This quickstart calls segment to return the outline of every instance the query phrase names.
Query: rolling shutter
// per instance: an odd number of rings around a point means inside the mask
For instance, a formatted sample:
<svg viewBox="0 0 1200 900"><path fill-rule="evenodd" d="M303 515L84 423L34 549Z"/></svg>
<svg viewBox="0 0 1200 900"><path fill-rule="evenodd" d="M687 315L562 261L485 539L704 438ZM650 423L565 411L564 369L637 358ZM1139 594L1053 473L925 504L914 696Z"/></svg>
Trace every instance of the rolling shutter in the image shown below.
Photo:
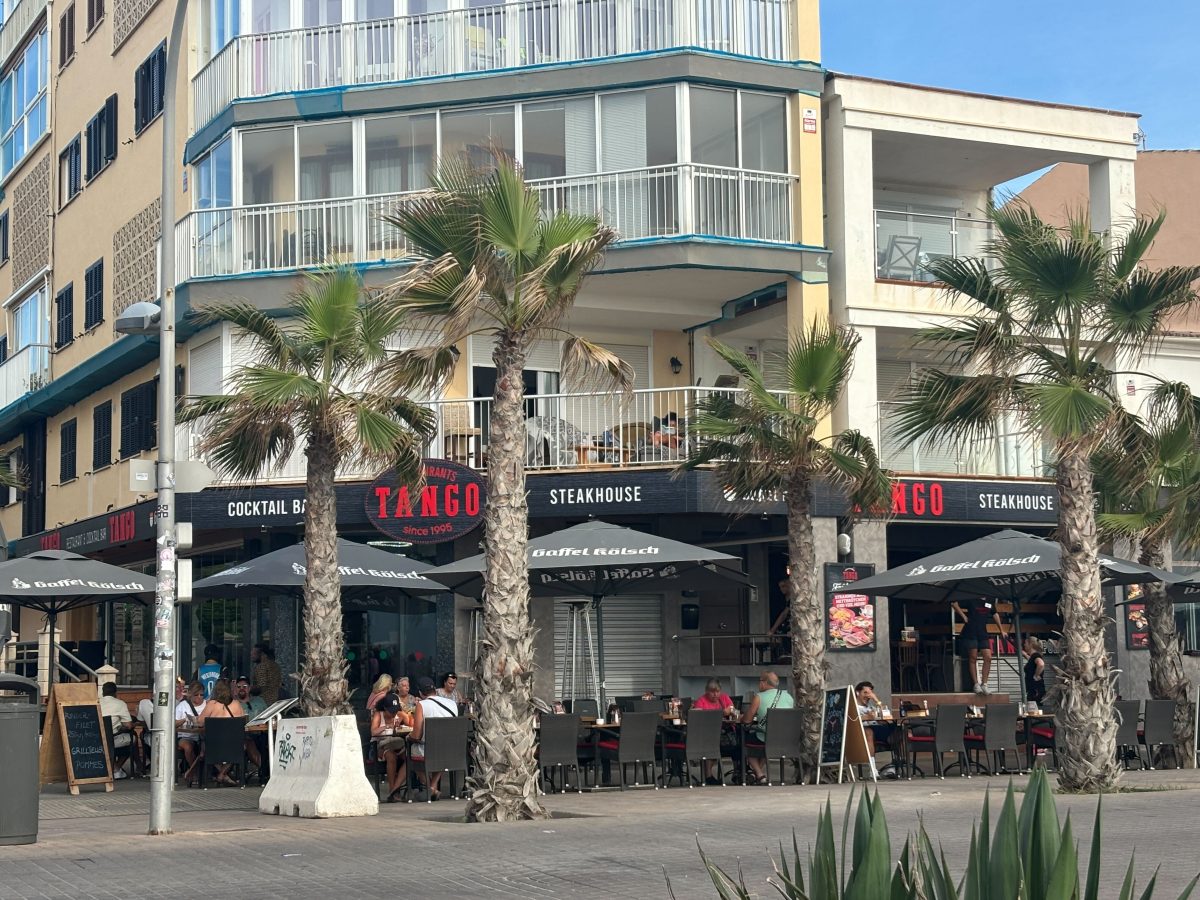
<svg viewBox="0 0 1200 900"><path fill-rule="evenodd" d="M528 354L525 369L530 370L560 372L562 351L561 342L542 340L534 342ZM470 340L470 362L471 366L493 367L492 353L495 341L490 335L471 335Z"/></svg>
<svg viewBox="0 0 1200 900"><path fill-rule="evenodd" d="M653 595L630 595L603 599L604 650L606 694L610 701L618 695L635 695L647 690L661 693L663 689L663 637L661 597ZM567 651L567 632L570 610L566 603L555 602L555 682L557 696L564 696L563 678ZM595 635L595 613L592 612L593 639Z"/></svg>
<svg viewBox="0 0 1200 900"><path fill-rule="evenodd" d="M189 393L193 395L216 395L222 393L222 341L218 338L193 348L189 351L190 371Z"/></svg>

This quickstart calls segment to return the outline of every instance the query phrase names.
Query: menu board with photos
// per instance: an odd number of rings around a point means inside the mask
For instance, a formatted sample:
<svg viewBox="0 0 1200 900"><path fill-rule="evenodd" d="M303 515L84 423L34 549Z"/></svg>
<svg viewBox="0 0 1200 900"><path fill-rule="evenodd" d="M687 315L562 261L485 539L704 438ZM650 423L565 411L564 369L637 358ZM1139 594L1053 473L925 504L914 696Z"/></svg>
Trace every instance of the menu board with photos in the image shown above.
<svg viewBox="0 0 1200 900"><path fill-rule="evenodd" d="M848 564L826 563L824 567L824 587L827 607L826 618L826 630L827 648L832 651L873 651L876 645L875 602L873 596L853 592L853 582L875 575L874 564Z"/></svg>

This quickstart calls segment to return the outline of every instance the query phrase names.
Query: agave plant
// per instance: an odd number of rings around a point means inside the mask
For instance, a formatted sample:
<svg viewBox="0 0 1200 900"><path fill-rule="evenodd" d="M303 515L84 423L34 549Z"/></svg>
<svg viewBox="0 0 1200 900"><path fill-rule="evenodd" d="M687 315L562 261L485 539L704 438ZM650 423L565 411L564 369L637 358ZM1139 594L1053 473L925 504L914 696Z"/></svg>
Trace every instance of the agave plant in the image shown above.
<svg viewBox="0 0 1200 900"><path fill-rule="evenodd" d="M849 860L846 851L854 793L848 799L842 825L840 854L834 838L833 815L829 801L818 817L816 841L807 856L807 884L798 841L793 831L791 861L782 846L768 881L785 900L1059 900L1099 900L1102 808L1097 806L1086 873L1081 876L1079 854L1069 814L1061 823L1045 772L1038 769L1031 778L1018 813L1011 781L993 833L990 826L989 801L986 795L980 823L973 827L964 874L956 881L943 850L935 847L922 822L915 836L908 838L897 862L893 866L886 819L878 793L863 792L858 804ZM757 895L751 892L740 869L736 878L716 864L701 848L700 856L721 900L750 900ZM1131 855L1117 900L1152 900L1156 887L1157 871L1138 895ZM1177 899L1188 900L1200 878L1197 874Z"/></svg>

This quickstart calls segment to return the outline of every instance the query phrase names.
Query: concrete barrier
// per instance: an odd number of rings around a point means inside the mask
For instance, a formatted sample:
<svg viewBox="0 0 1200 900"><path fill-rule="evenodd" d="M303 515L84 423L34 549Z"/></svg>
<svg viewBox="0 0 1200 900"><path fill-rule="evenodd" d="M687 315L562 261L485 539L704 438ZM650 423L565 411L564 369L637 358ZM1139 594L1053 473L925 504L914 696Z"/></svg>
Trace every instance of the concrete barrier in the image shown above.
<svg viewBox="0 0 1200 900"><path fill-rule="evenodd" d="M378 797L364 771L362 746L354 715L280 720L271 766L271 779L260 796L259 807L261 813L314 818L364 816L378 814Z"/></svg>

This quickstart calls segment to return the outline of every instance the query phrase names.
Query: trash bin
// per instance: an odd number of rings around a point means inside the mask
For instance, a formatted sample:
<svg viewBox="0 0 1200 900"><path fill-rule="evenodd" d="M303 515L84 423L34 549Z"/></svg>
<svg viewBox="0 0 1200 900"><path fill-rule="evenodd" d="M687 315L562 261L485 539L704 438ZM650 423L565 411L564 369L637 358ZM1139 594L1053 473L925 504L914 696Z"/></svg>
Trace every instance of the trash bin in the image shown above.
<svg viewBox="0 0 1200 900"><path fill-rule="evenodd" d="M39 752L38 733L40 706L38 685L34 680L15 675L0 673L0 691L24 692L25 697L0 696L0 767L0 845L36 843L39 812Z"/></svg>

